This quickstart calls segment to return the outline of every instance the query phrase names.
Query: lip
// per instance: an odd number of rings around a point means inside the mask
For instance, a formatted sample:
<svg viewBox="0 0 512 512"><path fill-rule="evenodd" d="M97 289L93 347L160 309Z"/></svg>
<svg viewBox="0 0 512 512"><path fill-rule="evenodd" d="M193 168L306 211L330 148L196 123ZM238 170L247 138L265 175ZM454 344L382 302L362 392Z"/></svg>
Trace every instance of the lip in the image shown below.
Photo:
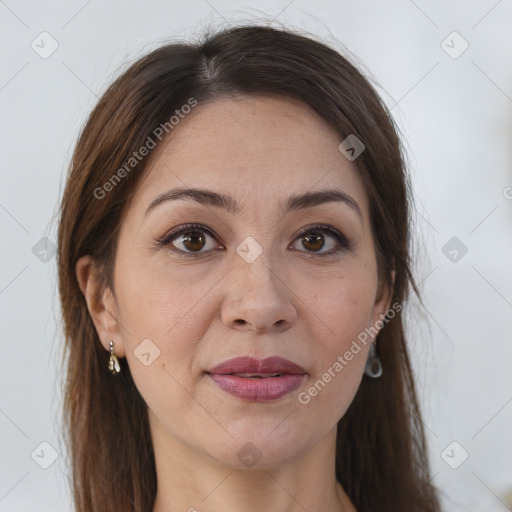
<svg viewBox="0 0 512 512"><path fill-rule="evenodd" d="M211 379L224 391L247 401L266 402L278 399L288 394L299 387L306 377L307 373L302 367L286 359L275 356L260 360L247 356L242 356L223 362L206 372ZM238 374L280 374L280 376L268 376L256 377L242 376Z"/></svg>
<svg viewBox="0 0 512 512"><path fill-rule="evenodd" d="M208 373L213 374L250 373L268 373L305 374L304 368L284 358L275 356L259 360L253 357L247 356L243 356L234 358L221 363L208 371Z"/></svg>

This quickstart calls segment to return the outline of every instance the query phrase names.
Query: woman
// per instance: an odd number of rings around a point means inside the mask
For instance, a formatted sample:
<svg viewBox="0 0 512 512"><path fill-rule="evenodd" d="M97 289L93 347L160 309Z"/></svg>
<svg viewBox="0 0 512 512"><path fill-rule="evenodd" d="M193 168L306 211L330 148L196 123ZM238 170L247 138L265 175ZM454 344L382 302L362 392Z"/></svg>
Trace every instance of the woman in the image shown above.
<svg viewBox="0 0 512 512"><path fill-rule="evenodd" d="M65 404L76 511L148 512L257 510L288 511L439 511L438 498L430 481L424 434L404 334L401 312L410 287L417 291L409 265L409 184L394 123L371 85L348 60L326 45L293 32L262 26L240 26L209 35L199 44L166 44L138 60L109 87L87 120L74 152L61 207L58 256L60 291L66 339L67 373Z"/></svg>

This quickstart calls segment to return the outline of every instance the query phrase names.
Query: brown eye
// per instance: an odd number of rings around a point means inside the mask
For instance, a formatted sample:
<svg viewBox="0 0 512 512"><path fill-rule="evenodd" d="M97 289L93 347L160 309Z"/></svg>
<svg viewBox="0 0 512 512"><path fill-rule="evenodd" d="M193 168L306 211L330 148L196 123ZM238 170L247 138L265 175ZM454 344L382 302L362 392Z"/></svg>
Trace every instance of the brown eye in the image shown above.
<svg viewBox="0 0 512 512"><path fill-rule="evenodd" d="M299 234L297 241L301 240L301 247L295 247L295 249L304 250L314 256L332 256L348 250L352 247L346 237L337 230L329 225L317 225L319 226L308 227L304 228Z"/></svg>
<svg viewBox="0 0 512 512"><path fill-rule="evenodd" d="M197 231L192 231L187 234L182 235L175 240L184 245L186 249L194 252L199 251L206 245L206 240L205 236L201 233Z"/></svg>
<svg viewBox="0 0 512 512"><path fill-rule="evenodd" d="M305 248L311 251L316 251L320 250L324 246L324 242L323 235L318 233L314 233L306 235L302 240L302 243Z"/></svg>
<svg viewBox="0 0 512 512"><path fill-rule="evenodd" d="M200 225L187 225L185 226L179 226L162 238L156 239L154 243L159 247L169 246L176 253L186 256L206 256L213 249L226 249L222 244L216 243L216 236L208 229ZM300 240L301 242L301 247L293 247L297 250L308 253L312 256L334 256L344 251L348 251L352 247L346 237L337 230L328 225L320 225L312 227L304 228L297 238L293 246Z"/></svg>
<svg viewBox="0 0 512 512"><path fill-rule="evenodd" d="M186 256L199 256L206 255L211 249L220 248L225 248L220 244L216 243L216 236L208 229L200 225L186 225L184 226L179 226L163 237L155 240L155 245L162 247L167 246L176 253Z"/></svg>

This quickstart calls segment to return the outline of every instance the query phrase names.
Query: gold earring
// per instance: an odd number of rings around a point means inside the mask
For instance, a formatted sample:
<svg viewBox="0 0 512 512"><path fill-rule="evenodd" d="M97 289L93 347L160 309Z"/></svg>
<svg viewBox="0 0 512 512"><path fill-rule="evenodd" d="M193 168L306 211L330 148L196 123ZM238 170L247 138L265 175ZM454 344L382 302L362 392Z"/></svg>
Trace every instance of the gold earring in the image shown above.
<svg viewBox="0 0 512 512"><path fill-rule="evenodd" d="M108 366L109 371L114 375L119 374L121 370L118 358L114 355L113 341L110 341L110 356Z"/></svg>

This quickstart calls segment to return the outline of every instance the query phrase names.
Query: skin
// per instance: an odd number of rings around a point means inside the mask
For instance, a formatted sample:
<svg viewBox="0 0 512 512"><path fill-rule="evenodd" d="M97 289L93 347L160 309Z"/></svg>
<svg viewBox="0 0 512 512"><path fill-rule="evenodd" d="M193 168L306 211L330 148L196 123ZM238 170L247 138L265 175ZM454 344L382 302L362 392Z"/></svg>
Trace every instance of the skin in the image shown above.
<svg viewBox="0 0 512 512"><path fill-rule="evenodd" d="M88 255L77 263L77 277L99 336L106 351L112 339L117 357L126 357L135 382L147 405L156 460L158 491L153 512L197 511L356 511L334 474L336 425L352 401L362 379L370 341L306 406L298 402L298 393L309 389L366 328L374 325L389 308L389 294L379 294L376 257L370 224L368 196L354 165L337 149L342 139L315 111L293 99L243 96L200 104L177 125L158 153L132 199L120 229L114 273L114 291L100 288ZM302 366L308 372L302 387L273 402L248 402L227 393L214 384L204 370L239 355L251 355L259 359L277 354ZM202 205L190 199L164 202L144 216L145 209L157 195L177 186L201 187L232 196L243 209L237 214L217 207ZM279 207L290 195L337 187L358 202L361 214L342 202L330 202L285 214ZM322 249L297 235L300 228L322 222L340 231L351 243L351 248L329 256L318 256L339 246L335 237L324 233ZM178 239L165 247L156 247L153 242L173 228L186 223L198 223L210 228L217 237L202 232L206 242L185 244ZM255 239L263 251L256 260L248 264L235 250L248 235ZM149 338L161 353L146 367L134 353L141 341ZM250 441L262 455L257 464L248 469L236 455ZM180 252L203 252L199 258L185 257Z"/></svg>

